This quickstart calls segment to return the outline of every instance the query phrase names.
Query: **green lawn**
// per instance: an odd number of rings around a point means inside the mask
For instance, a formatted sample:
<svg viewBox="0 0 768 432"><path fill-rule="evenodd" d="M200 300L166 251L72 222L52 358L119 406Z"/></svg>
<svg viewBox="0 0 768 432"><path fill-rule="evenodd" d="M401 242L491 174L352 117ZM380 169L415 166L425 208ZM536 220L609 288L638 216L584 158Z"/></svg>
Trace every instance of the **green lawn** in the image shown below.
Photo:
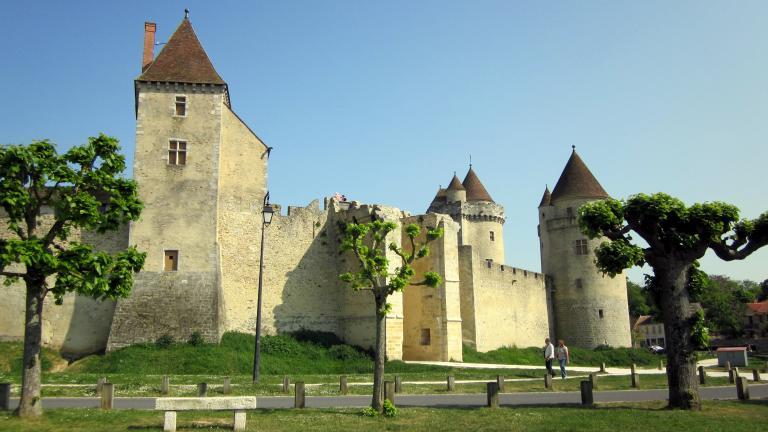
<svg viewBox="0 0 768 432"><path fill-rule="evenodd" d="M257 410L248 412L248 431L292 431L309 430L322 432L348 431L519 431L639 431L684 430L688 432L705 431L719 432L725 430L731 432L763 430L768 413L768 401L754 401L743 403L724 401L705 402L703 410L698 412L671 411L663 408L663 403L602 404L594 408L566 407L523 407L491 409L485 408L458 409L418 408L399 409L397 418L371 418L360 415L360 410L350 409ZM68 409L47 411L42 419L27 421L12 417L7 413L0 413L0 430L11 432L35 431L40 432L162 430L162 413L150 411L109 411ZM178 418L179 430L231 430L231 412L181 412Z"/></svg>

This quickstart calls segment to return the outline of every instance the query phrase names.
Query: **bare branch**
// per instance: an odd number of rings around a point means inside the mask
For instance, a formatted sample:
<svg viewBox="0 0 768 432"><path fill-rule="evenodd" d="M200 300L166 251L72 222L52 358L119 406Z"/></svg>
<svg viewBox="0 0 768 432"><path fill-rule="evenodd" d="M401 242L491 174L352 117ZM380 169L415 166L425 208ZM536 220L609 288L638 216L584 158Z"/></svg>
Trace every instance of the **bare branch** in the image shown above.
<svg viewBox="0 0 768 432"><path fill-rule="evenodd" d="M739 249L735 245L728 245L723 239L719 242L712 242L709 246L716 254L720 258L725 261L740 260L745 258L760 248L768 244L768 240L757 241L750 239L743 248Z"/></svg>

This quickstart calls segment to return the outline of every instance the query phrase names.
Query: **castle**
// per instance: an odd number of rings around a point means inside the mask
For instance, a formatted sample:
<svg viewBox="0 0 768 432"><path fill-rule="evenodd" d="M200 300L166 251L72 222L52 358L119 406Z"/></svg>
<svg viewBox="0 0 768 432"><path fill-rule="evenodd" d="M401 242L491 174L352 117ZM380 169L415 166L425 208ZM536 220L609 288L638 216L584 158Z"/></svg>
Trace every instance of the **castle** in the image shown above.
<svg viewBox="0 0 768 432"><path fill-rule="evenodd" d="M581 204L609 196L574 150L552 192L547 189L538 207L542 273L512 267L505 264L503 235L504 207L495 203L471 166L463 181L454 175L447 188L440 188L424 215L412 215L395 208L328 198L305 207L276 208L275 216L265 232L262 330L267 334L305 329L332 332L350 344L372 347L375 333L373 297L367 291L354 291L339 280L338 275L353 268L351 259L339 250L339 227L348 220L365 221L374 218L396 221L399 228L410 223L443 228L446 235L430 244L431 254L414 265L417 272L436 271L444 282L437 288L411 286L389 298L393 306L385 321L388 359L461 361L463 343L485 352L503 346L541 346L545 337L563 338L574 346L631 346L625 277L608 278L595 269L593 251L601 240L588 240L579 230L576 211ZM218 75L186 16L156 58L154 54L155 23L145 23L144 54L141 74L135 81L136 135L134 174L145 207L140 220L110 234L72 233L102 250L115 251L132 244L148 254L144 268L136 277L130 297L115 301L97 301L74 295L67 296L62 306L47 302L44 313L44 343L75 355L114 349L170 335L181 341L198 331L209 341L217 341L225 331L254 332L262 227L260 214L266 191L270 150L240 118L231 107L228 84ZM0 307L0 339L23 338L24 287L16 284ZM406 236L398 227L387 240L401 244ZM46 214L42 222L50 222L53 214Z"/></svg>

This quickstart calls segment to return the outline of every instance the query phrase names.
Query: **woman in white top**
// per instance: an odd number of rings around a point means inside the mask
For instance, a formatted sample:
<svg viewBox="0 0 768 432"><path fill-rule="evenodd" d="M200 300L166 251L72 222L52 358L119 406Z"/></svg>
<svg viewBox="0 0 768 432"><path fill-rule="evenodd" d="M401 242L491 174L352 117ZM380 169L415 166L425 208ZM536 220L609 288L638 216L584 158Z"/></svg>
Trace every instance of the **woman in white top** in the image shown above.
<svg viewBox="0 0 768 432"><path fill-rule="evenodd" d="M566 366L570 361L568 348L564 345L564 340L560 339L562 340L558 340L558 345L556 349L556 358L558 359L560 367L562 380L563 378L564 380L567 376Z"/></svg>

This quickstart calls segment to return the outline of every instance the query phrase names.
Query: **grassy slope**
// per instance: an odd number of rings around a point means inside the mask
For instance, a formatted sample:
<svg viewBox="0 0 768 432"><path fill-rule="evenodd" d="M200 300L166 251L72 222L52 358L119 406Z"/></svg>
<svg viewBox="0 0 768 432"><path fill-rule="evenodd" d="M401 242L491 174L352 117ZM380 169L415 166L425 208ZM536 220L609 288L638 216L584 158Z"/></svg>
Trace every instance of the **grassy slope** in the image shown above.
<svg viewBox="0 0 768 432"><path fill-rule="evenodd" d="M19 342L0 342L0 374L10 374L17 375L21 373L23 352L23 343ZM43 348L42 357L42 367L44 372L55 370L61 370L66 367L67 361L60 356L56 351L47 348Z"/></svg>
<svg viewBox="0 0 768 432"><path fill-rule="evenodd" d="M603 361L608 366L616 366L627 367L634 362L639 366L656 366L660 360L664 360L666 356L659 356L642 349L624 348L615 348L600 350L591 350L573 347L569 349L572 366L599 366ZM543 364L541 348L515 348L505 347L485 353L480 353L471 348L465 346L463 352L464 362L534 365L538 366Z"/></svg>
<svg viewBox="0 0 768 432"><path fill-rule="evenodd" d="M363 430L368 431L400 430L413 431L518 431L632 431L685 430L690 432L703 431L754 431L763 429L768 415L768 401L756 401L745 403L718 401L705 403L701 412L670 411L663 409L663 403L623 404L605 404L593 409L573 407L526 407L491 409L420 408L400 409L399 415L393 419L363 417L354 409L259 410L248 412L247 430L292 431L300 430L329 431ZM0 429L11 432L41 431L54 432L68 432L74 430L103 431L162 430L162 412L123 410L108 411L90 410L51 410L40 420L21 420L0 412ZM180 430L231 430L231 413L182 412L178 419Z"/></svg>

